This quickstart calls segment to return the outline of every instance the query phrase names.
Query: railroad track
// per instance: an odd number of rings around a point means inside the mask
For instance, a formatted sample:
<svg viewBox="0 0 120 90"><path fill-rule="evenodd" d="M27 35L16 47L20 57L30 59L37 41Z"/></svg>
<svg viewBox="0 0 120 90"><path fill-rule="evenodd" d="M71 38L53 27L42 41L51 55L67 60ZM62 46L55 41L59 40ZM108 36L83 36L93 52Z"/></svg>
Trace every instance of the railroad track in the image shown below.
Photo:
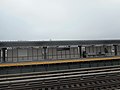
<svg viewBox="0 0 120 90"><path fill-rule="evenodd" d="M100 69L96 68L87 70L88 69L82 70L75 70L63 71L55 73L51 72L53 73L48 72L50 73L38 74L24 74L23 76L18 74L18 76L16 75L7 75L7 77L5 77L5 75L0 77L0 90L103 90L101 89L106 90L106 89L111 90L109 89L113 90L119 88L120 88L120 66L116 66L112 67L104 67Z"/></svg>
<svg viewBox="0 0 120 90"><path fill-rule="evenodd" d="M27 90L31 90L29 89L34 90L94 90L92 89L96 90L100 90L102 89L106 90L108 88L110 89L108 90L112 89L112 90L120 87L120 76L112 75L112 78L110 75L109 77L97 76L93 78L92 76L88 78L89 77L84 78L86 77L82 78L78 77L66 78L53 79L41 81L42 80L38 80L27 82L12 83L1 85L0 84L1 90L22 90L20 89Z"/></svg>
<svg viewBox="0 0 120 90"><path fill-rule="evenodd" d="M55 74L60 73L58 74L63 73L76 72L81 72L82 71L86 72L90 72L94 70L99 72L100 70L104 71L102 70L106 70L110 71L112 69L118 69L119 70L120 69L120 65L116 65L112 66L107 66L99 67L95 67L91 68L93 67L89 68L84 68L72 69L68 70L70 69L66 70L53 71L49 71L45 72L47 71L43 72L38 72L26 73L14 74L0 75L0 78L4 78L13 77L20 77L23 76L21 77L26 76L41 75L52 74Z"/></svg>

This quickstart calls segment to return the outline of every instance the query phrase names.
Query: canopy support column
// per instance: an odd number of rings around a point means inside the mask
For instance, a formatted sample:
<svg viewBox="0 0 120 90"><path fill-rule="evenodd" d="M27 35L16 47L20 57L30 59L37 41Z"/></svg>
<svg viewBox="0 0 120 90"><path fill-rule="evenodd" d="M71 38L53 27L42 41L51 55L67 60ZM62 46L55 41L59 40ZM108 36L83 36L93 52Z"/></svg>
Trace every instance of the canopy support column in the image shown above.
<svg viewBox="0 0 120 90"><path fill-rule="evenodd" d="M6 53L5 52L6 48L2 48L2 62L6 62L5 57L6 59L6 54L5 56Z"/></svg>

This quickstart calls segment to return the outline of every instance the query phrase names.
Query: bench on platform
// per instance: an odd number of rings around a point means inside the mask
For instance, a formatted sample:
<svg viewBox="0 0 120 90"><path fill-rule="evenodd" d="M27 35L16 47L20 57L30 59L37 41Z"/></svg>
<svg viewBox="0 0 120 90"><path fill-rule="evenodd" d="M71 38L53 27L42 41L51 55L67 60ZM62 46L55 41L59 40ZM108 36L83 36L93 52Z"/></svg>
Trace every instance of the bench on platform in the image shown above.
<svg viewBox="0 0 120 90"><path fill-rule="evenodd" d="M103 53L87 53L87 56L91 56L89 57L93 56L91 57L100 56L105 56L107 54Z"/></svg>

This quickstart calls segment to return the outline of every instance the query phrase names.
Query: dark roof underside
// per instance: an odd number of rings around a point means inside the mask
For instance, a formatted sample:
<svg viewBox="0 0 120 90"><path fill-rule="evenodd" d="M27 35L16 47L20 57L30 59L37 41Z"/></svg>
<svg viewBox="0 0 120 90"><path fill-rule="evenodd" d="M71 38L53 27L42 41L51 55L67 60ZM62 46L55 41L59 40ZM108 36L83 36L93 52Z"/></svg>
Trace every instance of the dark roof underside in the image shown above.
<svg viewBox="0 0 120 90"><path fill-rule="evenodd" d="M120 40L76 40L72 41L74 40L71 40L67 41L1 41L0 43L0 47L11 47L26 46L52 46L67 45L91 45L102 44L106 45L104 44L112 44L117 45L115 44L120 44Z"/></svg>

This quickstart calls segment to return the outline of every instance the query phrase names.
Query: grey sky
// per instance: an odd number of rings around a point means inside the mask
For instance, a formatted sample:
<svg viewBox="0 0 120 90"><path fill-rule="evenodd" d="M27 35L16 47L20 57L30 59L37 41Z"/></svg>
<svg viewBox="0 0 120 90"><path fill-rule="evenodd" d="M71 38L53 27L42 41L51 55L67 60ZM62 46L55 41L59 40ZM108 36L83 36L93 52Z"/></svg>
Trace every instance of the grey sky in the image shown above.
<svg viewBox="0 0 120 90"><path fill-rule="evenodd" d="M79 40L84 39L119 39L120 37L120 9L120 0L0 0L0 40L50 40L48 39L57 40L66 40L71 39L75 40L75 39Z"/></svg>

